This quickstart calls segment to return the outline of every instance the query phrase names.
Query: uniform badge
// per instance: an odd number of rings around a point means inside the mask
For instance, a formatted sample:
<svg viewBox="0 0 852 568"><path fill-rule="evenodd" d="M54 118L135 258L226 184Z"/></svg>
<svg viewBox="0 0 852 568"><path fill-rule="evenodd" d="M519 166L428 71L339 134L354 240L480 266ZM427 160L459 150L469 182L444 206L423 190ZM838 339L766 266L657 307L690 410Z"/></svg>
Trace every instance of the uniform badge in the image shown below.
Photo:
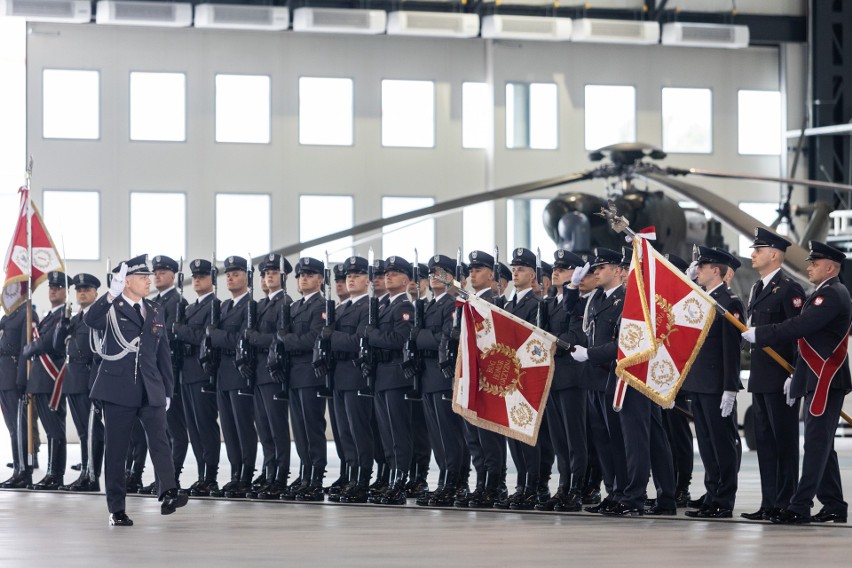
<svg viewBox="0 0 852 568"><path fill-rule="evenodd" d="M564 250L561 249L557 251L557 257L561 259L564 258Z"/></svg>
<svg viewBox="0 0 852 568"><path fill-rule="evenodd" d="M521 248L517 248L515 252L515 256L520 257L523 253L523 249Z"/></svg>
<svg viewBox="0 0 852 568"><path fill-rule="evenodd" d="M228 264L232 264L233 262L233 256L229 257L228 256L227 262Z"/></svg>
<svg viewBox="0 0 852 568"><path fill-rule="evenodd" d="M161 261L161 257L159 255L155 257L154 260L155 263L159 263Z"/></svg>
<svg viewBox="0 0 852 568"><path fill-rule="evenodd" d="M820 306L823 302L824 301L823 297L820 296L815 299L813 303L816 306Z"/></svg>
<svg viewBox="0 0 852 568"><path fill-rule="evenodd" d="M410 315L409 313L405 312L402 315L403 322L404 321L409 321L411 316Z"/></svg>
<svg viewBox="0 0 852 568"><path fill-rule="evenodd" d="M477 251L473 251L470 256L471 259L476 259L478 255L478 253Z"/></svg>
<svg viewBox="0 0 852 568"><path fill-rule="evenodd" d="M436 255L433 257L433 261L436 263L438 263L440 260L440 255Z"/></svg>
<svg viewBox="0 0 852 568"><path fill-rule="evenodd" d="M196 268L200 267L201 263L201 262L198 258L195 262L194 260L194 265Z"/></svg>
<svg viewBox="0 0 852 568"><path fill-rule="evenodd" d="M741 314L739 312L735 311L736 312L732 312L733 315L736 319L741 320L742 320Z"/></svg>
<svg viewBox="0 0 852 568"><path fill-rule="evenodd" d="M616 298L613 302L614 307L615 306L619 305L622 300L620 298Z"/></svg>
<svg viewBox="0 0 852 568"><path fill-rule="evenodd" d="M349 258L349 263L353 265L356 263L356 258L357 257L353 256Z"/></svg>
<svg viewBox="0 0 852 568"><path fill-rule="evenodd" d="M304 265L308 265L309 263L309 259L306 257L302 259L303 266Z"/></svg>
<svg viewBox="0 0 852 568"><path fill-rule="evenodd" d="M759 233L759 228L755 228L754 235L756 237L758 237Z"/></svg>
<svg viewBox="0 0 852 568"><path fill-rule="evenodd" d="M796 308L801 308L803 303L802 298L797 296L792 299L792 305Z"/></svg>
<svg viewBox="0 0 852 568"><path fill-rule="evenodd" d="M390 264L394 264L396 261L396 257L394 256L390 256L392 257L389 257L388 261Z"/></svg>

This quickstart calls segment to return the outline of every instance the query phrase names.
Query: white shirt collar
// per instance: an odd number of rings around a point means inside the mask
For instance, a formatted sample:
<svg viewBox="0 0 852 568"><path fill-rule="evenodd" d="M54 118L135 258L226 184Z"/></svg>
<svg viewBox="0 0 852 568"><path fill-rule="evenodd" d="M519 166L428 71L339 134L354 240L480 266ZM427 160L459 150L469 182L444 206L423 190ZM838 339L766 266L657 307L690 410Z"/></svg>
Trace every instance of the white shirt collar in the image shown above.
<svg viewBox="0 0 852 568"><path fill-rule="evenodd" d="M274 292L271 293L267 296L270 301L280 294L283 293L283 288L280 288Z"/></svg>
<svg viewBox="0 0 852 568"><path fill-rule="evenodd" d="M158 291L159 296L163 296L172 290L173 290L177 287L174 285L172 285L172 286L162 291Z"/></svg>
<svg viewBox="0 0 852 568"><path fill-rule="evenodd" d="M781 269L781 267L779 267L766 276L767 277L762 278L764 288L766 288L774 277Z"/></svg>
<svg viewBox="0 0 852 568"><path fill-rule="evenodd" d="M518 302L523 299L526 295L532 291L532 287L530 287L523 290L518 291L517 289L515 292L515 301Z"/></svg>
<svg viewBox="0 0 852 568"><path fill-rule="evenodd" d="M618 285L605 291L605 294L608 299L609 298L613 292L617 289L621 287L621 284Z"/></svg>
<svg viewBox="0 0 852 568"><path fill-rule="evenodd" d="M53 313L54 313L58 310L63 308L64 306L64 304L60 304L59 306L53 307L48 310L48 314Z"/></svg>
<svg viewBox="0 0 852 568"><path fill-rule="evenodd" d="M363 298L368 296L368 294L364 293L366 294L361 294L356 296L352 296L347 300L350 304L350 305L354 304Z"/></svg>
<svg viewBox="0 0 852 568"><path fill-rule="evenodd" d="M724 284L724 282L721 282L712 288L707 290L707 293L710 294L718 288Z"/></svg>
<svg viewBox="0 0 852 568"><path fill-rule="evenodd" d="M204 294L200 296L199 295L197 299L198 303L199 303L203 302L207 297L213 294L213 290L209 292Z"/></svg>
<svg viewBox="0 0 852 568"><path fill-rule="evenodd" d="M319 291L315 291L302 297L303 303L306 303L310 298L319 293Z"/></svg>
<svg viewBox="0 0 852 568"><path fill-rule="evenodd" d="M445 291L439 295L434 297L434 302L436 303L448 293Z"/></svg>
<svg viewBox="0 0 852 568"><path fill-rule="evenodd" d="M486 287L479 291L475 292L475 295L479 297L483 296L485 293L492 290L490 287Z"/></svg>
<svg viewBox="0 0 852 568"><path fill-rule="evenodd" d="M241 301L242 299L248 295L248 289L247 291L240 295L241 296L235 297L233 299L233 305L235 305Z"/></svg>
<svg viewBox="0 0 852 568"><path fill-rule="evenodd" d="M406 290L397 294L393 295L389 297L389 302L392 303L399 297L407 294Z"/></svg>

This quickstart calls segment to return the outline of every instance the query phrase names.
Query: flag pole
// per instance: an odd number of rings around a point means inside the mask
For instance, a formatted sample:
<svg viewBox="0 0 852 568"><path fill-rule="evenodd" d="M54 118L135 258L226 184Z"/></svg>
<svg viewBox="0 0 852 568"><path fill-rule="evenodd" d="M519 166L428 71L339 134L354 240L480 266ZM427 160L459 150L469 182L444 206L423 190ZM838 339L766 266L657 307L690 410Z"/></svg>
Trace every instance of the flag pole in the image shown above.
<svg viewBox="0 0 852 568"><path fill-rule="evenodd" d="M26 342L28 346L32 341L32 273L32 210L30 192L33 164L33 159L30 155L27 166L25 183L26 193L27 239L28 270L26 312L27 321L26 326ZM27 405L27 465L32 468L34 461L33 432L33 415L32 402L29 396L25 393L22 400ZM31 367L31 359L26 360L26 381L29 382Z"/></svg>

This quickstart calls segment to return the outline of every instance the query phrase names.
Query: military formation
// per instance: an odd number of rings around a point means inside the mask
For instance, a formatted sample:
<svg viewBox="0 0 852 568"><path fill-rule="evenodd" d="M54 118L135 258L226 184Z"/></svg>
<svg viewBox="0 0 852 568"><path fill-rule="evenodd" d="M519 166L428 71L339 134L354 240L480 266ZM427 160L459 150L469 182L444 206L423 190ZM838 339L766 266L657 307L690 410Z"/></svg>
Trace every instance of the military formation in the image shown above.
<svg viewBox="0 0 852 568"><path fill-rule="evenodd" d="M745 303L727 287L740 262L727 251L702 246L691 264L671 254L667 259L749 329L743 334L718 314L672 408L664 409L630 388L618 413L613 408L619 329L632 250L596 249L591 256L558 249L549 263L524 247L513 250L507 266L486 251L432 256L426 264L396 256L373 261L355 255L332 267L316 258L302 257L293 265L277 254L268 254L257 266L262 297L255 299L253 261L235 255L224 259L222 279L215 259L188 262L194 301L184 299L183 264L163 255L128 259L108 275L109 292L97 297L101 282L91 274L49 273L50 311L40 318L32 312L36 339L26 344L26 305L0 320L0 405L12 440L14 473L2 488L98 492L103 469L111 525L132 525L124 509L127 491L159 495L165 515L186 504L188 496L309 502L324 501L464 508L580 512L621 517L684 515L700 519L732 517L742 452L736 417L742 346L751 345L750 378L761 485L761 509L741 516L775 523L846 522L847 514L833 441L844 396L852 387L844 343L852 320L850 296L837 277L845 254L823 243L812 241L808 272L815 291L809 295L781 268L789 241L759 228L753 242L752 264L760 276ZM451 409L461 318L450 277L478 296L563 340L555 355L552 387L535 447L467 423ZM28 454L27 404L33 405L48 437L47 475L35 484ZM68 408L82 445L80 478L66 485L66 412ZM705 472L701 497L692 498L693 438L691 420ZM327 419L341 466L327 486ZM796 366L792 375L761 351L768 345ZM190 448L199 476L190 482L179 478ZM149 454L157 477L154 485L142 486L142 475ZM805 449L800 473L798 435L803 400ZM78 313L66 308L68 286L75 286ZM56 373L66 364L61 397L54 392ZM433 462L438 469L438 485L430 489L426 478ZM231 472L219 472L221 439ZM290 296L285 283L294 272L298 293ZM507 479L509 458L518 476ZM824 507L811 515L814 496ZM650 480L656 489L653 499L646 494Z"/></svg>

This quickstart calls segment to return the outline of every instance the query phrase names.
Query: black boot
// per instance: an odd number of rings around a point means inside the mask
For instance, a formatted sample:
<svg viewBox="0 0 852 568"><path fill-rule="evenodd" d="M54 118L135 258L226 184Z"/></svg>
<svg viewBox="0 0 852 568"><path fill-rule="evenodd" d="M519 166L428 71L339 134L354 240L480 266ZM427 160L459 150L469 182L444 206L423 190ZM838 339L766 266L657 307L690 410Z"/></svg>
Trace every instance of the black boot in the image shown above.
<svg viewBox="0 0 852 568"><path fill-rule="evenodd" d="M485 487L485 481L487 474L485 471L477 471L477 483L474 491L464 494L457 491L456 498L453 504L454 507L461 508L468 508L471 499L479 500Z"/></svg>
<svg viewBox="0 0 852 568"><path fill-rule="evenodd" d="M405 488L408 480L407 471L403 470L395 470L395 476L394 481L390 488L381 499L381 504L388 505L402 505L406 504L406 497Z"/></svg>
<svg viewBox="0 0 852 568"><path fill-rule="evenodd" d="M281 500L294 501L297 494L303 490L309 485L310 473L310 468L303 463L301 463L299 476L288 486L286 491L281 493L280 498Z"/></svg>
<svg viewBox="0 0 852 568"><path fill-rule="evenodd" d="M356 472L355 484L345 490L339 497L339 502L344 503L366 503L368 498L369 486L370 479L372 475L372 471L367 468L352 469Z"/></svg>
<svg viewBox="0 0 852 568"><path fill-rule="evenodd" d="M428 484L426 480L428 473L428 467L424 468L417 464L415 466L409 481L406 486L406 496L410 498L420 498L428 493Z"/></svg>
<svg viewBox="0 0 852 568"><path fill-rule="evenodd" d="M296 494L296 500L302 502L320 502L325 500L325 496L322 483L324 478L325 470L313 466L311 479L309 485L304 489Z"/></svg>
<svg viewBox="0 0 852 568"><path fill-rule="evenodd" d="M557 512L577 512L582 511L583 501L583 493L581 487L574 486L567 490L560 502L556 504L553 510Z"/></svg>
<svg viewBox="0 0 852 568"><path fill-rule="evenodd" d="M347 466L346 470L346 478L345 482L337 487L334 486L334 482L328 489L328 501L333 502L340 502L340 497L348 491L352 489L357 483L358 467Z"/></svg>
<svg viewBox="0 0 852 568"><path fill-rule="evenodd" d="M428 502L429 506L442 507L448 507L453 505L455 499L457 484L455 472L446 472L442 490L438 492L433 493Z"/></svg>
<svg viewBox="0 0 852 568"><path fill-rule="evenodd" d="M533 509L540 511L554 511L557 506L561 505L569 489L564 486L565 485L560 484L555 494L548 499L543 500L535 505Z"/></svg>
<svg viewBox="0 0 852 568"><path fill-rule="evenodd" d="M240 474L241 468L232 466L231 480L220 488L214 489L210 487L210 496L220 498L225 496L225 492L233 490L238 485L240 478Z"/></svg>
<svg viewBox="0 0 852 568"><path fill-rule="evenodd" d="M49 460L47 474L42 480L32 486L32 489L53 491L59 489L64 483L64 472L66 464L66 446L64 440L49 439Z"/></svg>
<svg viewBox="0 0 852 568"><path fill-rule="evenodd" d="M342 490L351 480L351 469L345 462L341 462L339 476L331 485L323 489L324 493L330 495L339 495Z"/></svg>
<svg viewBox="0 0 852 568"><path fill-rule="evenodd" d="M18 467L12 477L0 484L0 488L7 489L24 489L29 488L32 484L32 468L27 466L23 467Z"/></svg>
<svg viewBox="0 0 852 568"><path fill-rule="evenodd" d="M126 493L130 494L133 493L138 493L142 487L142 471L132 471L127 474L126 487Z"/></svg>
<svg viewBox="0 0 852 568"><path fill-rule="evenodd" d="M263 488L257 492L257 499L264 500L276 500L280 499L282 494L287 491L287 481L289 473L285 468L278 467L277 469L275 478Z"/></svg>
<svg viewBox="0 0 852 568"><path fill-rule="evenodd" d="M539 501L538 499L539 493L539 479L537 474L528 472L526 480L525 490L521 498L510 503L510 510L532 510Z"/></svg>
<svg viewBox="0 0 852 568"><path fill-rule="evenodd" d="M494 503L494 508L505 510L510 509L512 504L523 500L525 496L525 485L521 484L515 487L515 492L510 495L498 498ZM520 478L517 482L521 483Z"/></svg>
<svg viewBox="0 0 852 568"><path fill-rule="evenodd" d="M250 499L255 499L259 498L260 493L265 492L275 480L277 476L277 465L273 463L272 465L268 465L264 468L264 472L253 481L250 489L245 496ZM255 484L254 481L260 481L262 477L262 483Z"/></svg>
<svg viewBox="0 0 852 568"><path fill-rule="evenodd" d="M252 477L254 474L254 468L243 465L241 472L241 476L235 485L231 489L224 492L224 497L231 499L244 499L251 490L253 483Z"/></svg>
<svg viewBox="0 0 852 568"><path fill-rule="evenodd" d="M468 503L468 508L493 508L499 495L499 484L502 476L498 475L493 475L490 473L486 473L483 491L477 496L475 492L471 497Z"/></svg>
<svg viewBox="0 0 852 568"><path fill-rule="evenodd" d="M374 483L368 487L368 502L380 503L381 498L389 487L390 477L390 471L386 463L382 464L379 464L376 474L376 478Z"/></svg>

